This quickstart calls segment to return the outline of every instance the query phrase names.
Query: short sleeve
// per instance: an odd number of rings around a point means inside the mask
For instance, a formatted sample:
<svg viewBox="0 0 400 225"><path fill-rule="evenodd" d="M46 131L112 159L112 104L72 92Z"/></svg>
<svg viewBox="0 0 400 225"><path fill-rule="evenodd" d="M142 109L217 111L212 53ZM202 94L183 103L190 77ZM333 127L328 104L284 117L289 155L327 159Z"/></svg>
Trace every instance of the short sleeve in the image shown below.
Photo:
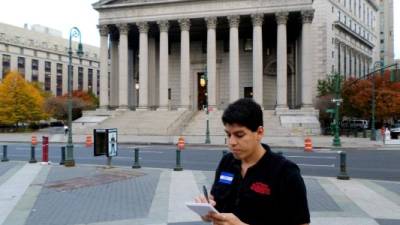
<svg viewBox="0 0 400 225"><path fill-rule="evenodd" d="M284 214L287 215L288 224L293 225L297 225L301 224L310 223L310 215L308 206L307 193L305 184L303 179L301 176L299 168L294 164L290 163L290 165L285 169L285 173L282 180L281 187L282 200L281 205L283 212L287 212Z"/></svg>

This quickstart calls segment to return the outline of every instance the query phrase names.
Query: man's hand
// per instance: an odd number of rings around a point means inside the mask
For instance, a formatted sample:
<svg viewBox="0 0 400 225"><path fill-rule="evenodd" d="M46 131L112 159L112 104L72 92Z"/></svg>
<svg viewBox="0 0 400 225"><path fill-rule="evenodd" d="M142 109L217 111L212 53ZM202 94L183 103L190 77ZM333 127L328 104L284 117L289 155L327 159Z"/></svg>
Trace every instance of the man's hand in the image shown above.
<svg viewBox="0 0 400 225"><path fill-rule="evenodd" d="M240 219L233 214L231 213L210 213L209 216L213 223L213 225L246 225Z"/></svg>
<svg viewBox="0 0 400 225"><path fill-rule="evenodd" d="M197 197L193 200L197 203L208 203L206 198L204 198L206 197L202 195ZM204 222L210 222L212 221L210 217L211 214L210 213L205 216L203 216L201 217ZM209 200L211 205L214 206L216 205L216 201L215 203L214 198L212 195L209 195Z"/></svg>

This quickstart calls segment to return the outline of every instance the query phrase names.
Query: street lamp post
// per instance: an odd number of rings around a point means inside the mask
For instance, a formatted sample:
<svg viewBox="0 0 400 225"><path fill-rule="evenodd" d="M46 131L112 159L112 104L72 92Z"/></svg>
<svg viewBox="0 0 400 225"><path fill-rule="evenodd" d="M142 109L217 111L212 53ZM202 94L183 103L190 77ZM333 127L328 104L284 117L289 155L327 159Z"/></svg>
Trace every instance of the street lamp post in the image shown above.
<svg viewBox="0 0 400 225"><path fill-rule="evenodd" d="M369 138L373 141L376 141L376 134L375 121L376 103L375 94L376 96L375 89L375 77L376 76L372 75L372 101L371 112L372 116L371 121L371 138ZM380 71L382 77L383 74L383 70L384 70L382 61L376 61L374 65L374 67L375 71L377 67L380 66Z"/></svg>
<svg viewBox="0 0 400 225"><path fill-rule="evenodd" d="M205 102L206 114L207 118L206 119L206 131L205 140L205 144L210 144L210 138L209 121L209 114L208 99L208 95L206 90L206 104ZM200 83L200 84L202 87L206 87L207 81L207 69L205 69L205 71L201 78Z"/></svg>
<svg viewBox="0 0 400 225"><path fill-rule="evenodd" d="M341 145L340 135L339 128L339 123L340 115L339 117L340 108L339 108L342 101L341 97L340 96L340 91L341 79L339 74L335 74L334 80L335 82L335 99L333 99L333 101L335 104L335 108L334 129L334 133L333 146L338 147L342 146Z"/></svg>
<svg viewBox="0 0 400 225"><path fill-rule="evenodd" d="M72 46L72 38L79 38L79 42L77 52L78 57L82 57L83 53L81 41L81 34L78 28L77 27L73 27L70 31L69 41L68 56L69 54L68 75L68 142L66 146L66 152L65 161L64 165L67 167L71 167L75 166L75 162L73 156L73 152L72 131L72 77L72 53L73 55Z"/></svg>

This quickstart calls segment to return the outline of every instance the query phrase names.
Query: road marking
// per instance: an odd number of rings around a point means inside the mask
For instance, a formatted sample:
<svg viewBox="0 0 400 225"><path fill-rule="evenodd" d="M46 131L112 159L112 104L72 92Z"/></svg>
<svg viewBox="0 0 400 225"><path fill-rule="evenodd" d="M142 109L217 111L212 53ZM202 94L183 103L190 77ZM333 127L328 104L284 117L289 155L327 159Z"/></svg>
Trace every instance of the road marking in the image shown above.
<svg viewBox="0 0 400 225"><path fill-rule="evenodd" d="M287 156L285 157L292 158L303 158L318 159L336 159L336 157L322 156Z"/></svg>
<svg viewBox="0 0 400 225"><path fill-rule="evenodd" d="M333 164L327 165L319 164L321 165L315 164L296 164L300 166L316 167L328 167L333 168L336 166Z"/></svg>

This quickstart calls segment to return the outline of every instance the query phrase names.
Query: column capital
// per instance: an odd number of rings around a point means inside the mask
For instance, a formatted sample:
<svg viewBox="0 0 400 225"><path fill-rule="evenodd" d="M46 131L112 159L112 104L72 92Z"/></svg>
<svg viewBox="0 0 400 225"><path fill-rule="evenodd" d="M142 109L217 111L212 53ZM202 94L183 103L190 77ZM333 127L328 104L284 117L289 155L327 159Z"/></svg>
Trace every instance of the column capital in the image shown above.
<svg viewBox="0 0 400 225"><path fill-rule="evenodd" d="M227 18L229 22L229 24L231 28L234 27L236 28L239 27L240 21L240 16L238 15L234 15L232 16L228 16Z"/></svg>
<svg viewBox="0 0 400 225"><path fill-rule="evenodd" d="M253 14L251 15L253 26L262 26L264 18L264 14Z"/></svg>
<svg viewBox="0 0 400 225"><path fill-rule="evenodd" d="M208 29L216 29L217 23L217 18L215 17L209 17L205 18L205 19L207 26Z"/></svg>
<svg viewBox="0 0 400 225"><path fill-rule="evenodd" d="M117 27L120 33L120 35L123 34L125 35L128 34L129 30L129 25L127 24L117 24Z"/></svg>
<svg viewBox="0 0 400 225"><path fill-rule="evenodd" d="M277 12L276 14L275 12L276 21L278 25L285 24L286 24L288 19L289 13L287 12Z"/></svg>
<svg viewBox="0 0 400 225"><path fill-rule="evenodd" d="M340 40L336 38L334 39L335 45L340 45Z"/></svg>
<svg viewBox="0 0 400 225"><path fill-rule="evenodd" d="M315 10L303 10L305 11L301 11L302 20L303 24L306 23L311 23L313 19Z"/></svg>
<svg viewBox="0 0 400 225"><path fill-rule="evenodd" d="M108 26L109 25L97 25L97 27L99 30L100 36L108 36L110 30Z"/></svg>
<svg viewBox="0 0 400 225"><path fill-rule="evenodd" d="M178 22L180 26L181 31L188 31L190 30L191 22L190 24L190 19L186 18L182 19L179 19Z"/></svg>
<svg viewBox="0 0 400 225"><path fill-rule="evenodd" d="M140 33L147 33L149 29L148 23L146 22L138 22L137 25Z"/></svg>
<svg viewBox="0 0 400 225"><path fill-rule="evenodd" d="M168 32L169 28L169 21L157 21L158 27L159 25L160 32Z"/></svg>

